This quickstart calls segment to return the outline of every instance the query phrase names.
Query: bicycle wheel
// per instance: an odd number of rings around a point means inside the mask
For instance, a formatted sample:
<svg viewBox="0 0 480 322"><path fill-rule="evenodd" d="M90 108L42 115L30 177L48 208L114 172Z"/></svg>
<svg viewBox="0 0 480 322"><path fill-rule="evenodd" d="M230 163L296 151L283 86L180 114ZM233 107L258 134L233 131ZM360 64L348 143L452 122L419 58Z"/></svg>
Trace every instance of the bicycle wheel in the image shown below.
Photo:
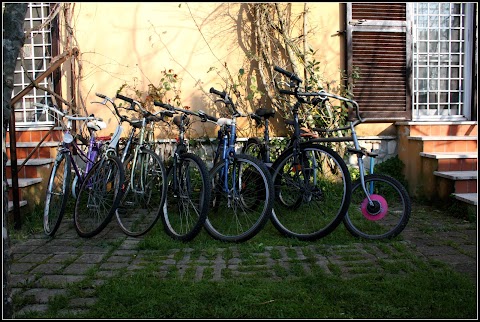
<svg viewBox="0 0 480 322"><path fill-rule="evenodd" d="M67 153L59 152L52 167L46 192L46 196L43 219L43 226L45 234L49 236L54 236L59 227L65 212L65 210L69 194L70 181L71 175L71 162Z"/></svg>
<svg viewBox="0 0 480 322"><path fill-rule="evenodd" d="M310 143L301 144L301 153L295 159L293 148L286 149L273 165L273 180L275 188L275 201L271 219L273 224L279 232L288 237L295 238L300 240L311 241L324 237L333 231L342 221L349 206L351 194L351 180L349 171L344 161L336 152L329 148L321 145Z"/></svg>
<svg viewBox="0 0 480 322"><path fill-rule="evenodd" d="M174 239L184 241L190 241L200 232L205 222L209 208L210 202L211 189L210 174L204 162L198 156L191 153L183 153L176 165L169 168L167 179L167 196L164 204L162 220L166 233Z"/></svg>
<svg viewBox="0 0 480 322"><path fill-rule="evenodd" d="M246 144L242 149L242 153L251 155L262 161L264 160L264 158L261 140L257 138L249 138Z"/></svg>
<svg viewBox="0 0 480 322"><path fill-rule="evenodd" d="M74 214L74 223L77 233L82 237L93 237L102 231L110 221L119 203L122 196L122 185L125 179L125 174L123 166L119 158L115 156L108 156L99 160L88 173L81 185L75 205Z"/></svg>
<svg viewBox="0 0 480 322"><path fill-rule="evenodd" d="M401 233L406 226L409 220L411 212L411 200L406 190L400 182L394 178L386 175L378 174L372 174L364 176L365 186L373 202L373 206L369 204L359 179L353 185L351 203L343 222L348 231L354 236L369 239L381 239L392 238Z"/></svg>
<svg viewBox="0 0 480 322"><path fill-rule="evenodd" d="M271 213L274 197L272 180L269 171L263 163L252 156L244 154L237 154L230 163L227 170L227 180L225 180L225 161L218 162L210 172L212 183L211 209L205 222L205 229L215 239L228 242L243 242L253 237L264 227ZM226 183L228 188L224 188Z"/></svg>
<svg viewBox="0 0 480 322"><path fill-rule="evenodd" d="M127 160L126 165L127 180L125 183L125 192L119 206L115 212L118 223L123 232L129 236L138 237L148 232L155 224L159 218L165 200L166 192L166 171L163 163L159 156L152 151L141 147L138 153L136 162L133 165L133 159Z"/></svg>

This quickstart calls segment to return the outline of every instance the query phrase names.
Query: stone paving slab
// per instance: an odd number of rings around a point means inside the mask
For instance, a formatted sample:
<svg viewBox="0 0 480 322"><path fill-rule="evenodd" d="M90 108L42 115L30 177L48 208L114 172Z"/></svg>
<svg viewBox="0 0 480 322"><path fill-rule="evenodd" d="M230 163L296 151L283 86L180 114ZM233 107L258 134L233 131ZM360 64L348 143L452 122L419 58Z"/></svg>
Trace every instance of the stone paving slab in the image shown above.
<svg viewBox="0 0 480 322"><path fill-rule="evenodd" d="M403 252L388 244L377 245L359 242L347 245L325 245L317 243L306 246L269 246L249 254L248 258L243 257L235 245L227 245L212 252L197 254L191 248L171 249L167 252L138 250L137 246L141 239L127 237L114 225L107 226L104 232L90 239L80 239L70 224L68 228L62 227L54 239L38 234L25 241L12 243L13 261L11 271L12 290L15 295L31 299L22 308L15 312L15 316L21 316L29 311L43 312L47 310L47 304L53 297L65 295L67 285L84 281L91 270L95 269L95 275L89 285L82 286L82 296L69 300L64 311L82 313L95 303L95 298L87 295L93 294L96 286L101 285L109 278L125 270L127 274L143 268L154 260L157 267L157 278L167 278L171 272L175 272L179 278L192 278L197 281L204 279L218 281L228 276L246 276L255 274L279 280L292 273L307 275L319 267L327 274L338 274L346 278L357 276L374 271L380 273L384 270L382 266L392 262L402 256ZM405 239L399 243L416 254L416 259L441 261L476 280L477 276L477 237L476 230L459 230L449 233L444 231L427 236L409 225L403 233ZM405 258L405 264L413 267L415 258Z"/></svg>

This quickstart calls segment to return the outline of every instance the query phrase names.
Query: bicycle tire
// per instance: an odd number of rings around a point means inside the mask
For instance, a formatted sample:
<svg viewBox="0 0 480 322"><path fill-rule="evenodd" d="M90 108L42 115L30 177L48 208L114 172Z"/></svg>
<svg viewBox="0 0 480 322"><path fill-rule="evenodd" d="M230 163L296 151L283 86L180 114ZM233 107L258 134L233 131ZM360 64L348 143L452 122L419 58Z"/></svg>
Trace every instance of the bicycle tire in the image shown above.
<svg viewBox="0 0 480 322"><path fill-rule="evenodd" d="M52 167L46 191L46 195L43 218L43 225L44 231L47 236L53 237L57 231L64 216L66 206L69 195L69 191L71 174L71 161L66 153L59 152Z"/></svg>
<svg viewBox="0 0 480 322"><path fill-rule="evenodd" d="M351 177L345 162L338 153L328 147L311 143L302 143L300 147L301 151L300 164L293 164L294 158L293 146L289 148L282 153L272 166L272 177L275 188L275 201L272 213L271 220L276 229L285 236L305 241L313 241L324 237L331 233L342 221L348 209L351 195Z"/></svg>
<svg viewBox="0 0 480 322"><path fill-rule="evenodd" d="M122 164L120 160L117 156L109 155L96 162L86 176L79 190L74 210L74 226L79 236L86 238L93 237L102 231L110 221L119 203L122 196L122 188L125 178L125 172Z"/></svg>
<svg viewBox="0 0 480 322"><path fill-rule="evenodd" d="M174 177L174 165L170 166L167 175L167 191L166 198L163 209L163 215L161 216L165 231L170 237L176 240L186 241L190 241L198 235L206 220L210 204L211 187L210 174L204 161L196 155L191 153L182 153L176 165L175 169L177 173Z"/></svg>
<svg viewBox="0 0 480 322"><path fill-rule="evenodd" d="M166 195L166 170L164 164L159 156L151 150L141 147L137 155L137 160L134 169L132 164L133 156L129 157L125 162L126 176L127 179L124 185L124 193L119 206L115 212L117 221L122 231L127 235L133 237L139 237L151 230L160 217ZM130 180L132 173L134 174L133 187Z"/></svg>
<svg viewBox="0 0 480 322"><path fill-rule="evenodd" d="M356 180L353 185L351 203L348 211L343 220L345 227L353 236L371 240L382 239L387 239L395 237L403 231L409 220L411 213L411 201L407 191L401 183L396 179L390 176L382 174L369 174L364 177L366 187L374 203L373 207L368 205L368 200L362 187L360 180Z"/></svg>
<svg viewBox="0 0 480 322"><path fill-rule="evenodd" d="M251 155L262 161L265 160L264 149L263 149L261 140L258 138L249 138L246 143L242 150L242 153Z"/></svg>
<svg viewBox="0 0 480 322"><path fill-rule="evenodd" d="M243 242L250 239L259 233L269 219L273 205L274 195L273 184L270 173L264 163L252 156L245 154L238 154L233 157L233 162L229 164L228 173L229 181L231 181L233 176L233 170L237 171L235 183L229 182L229 187L235 186L237 189L230 195L223 190L224 184L222 172L225 166L225 161L223 160L214 165L210 172L212 183L212 195L211 208L209 212L204 226L209 235L215 239L227 242Z"/></svg>

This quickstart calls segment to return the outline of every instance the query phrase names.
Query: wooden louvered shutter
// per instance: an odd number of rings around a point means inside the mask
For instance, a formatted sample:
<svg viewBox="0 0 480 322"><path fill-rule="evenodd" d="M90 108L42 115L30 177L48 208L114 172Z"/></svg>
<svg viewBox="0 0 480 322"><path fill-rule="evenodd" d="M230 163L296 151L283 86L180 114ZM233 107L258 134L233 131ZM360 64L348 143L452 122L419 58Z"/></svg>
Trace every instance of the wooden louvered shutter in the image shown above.
<svg viewBox="0 0 480 322"><path fill-rule="evenodd" d="M359 104L362 116L374 122L407 120L411 120L411 52L410 47L411 39L409 29L407 3L348 3L347 8L347 52L348 58L347 65L350 73L355 66L360 72L360 78L356 81L354 91L354 98Z"/></svg>

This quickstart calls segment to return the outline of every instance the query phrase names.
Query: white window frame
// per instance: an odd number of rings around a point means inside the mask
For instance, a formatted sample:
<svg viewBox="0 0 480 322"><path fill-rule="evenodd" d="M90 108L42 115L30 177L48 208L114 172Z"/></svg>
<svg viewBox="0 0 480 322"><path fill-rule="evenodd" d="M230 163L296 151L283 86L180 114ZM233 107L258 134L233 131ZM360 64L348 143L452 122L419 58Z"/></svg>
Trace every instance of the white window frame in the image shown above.
<svg viewBox="0 0 480 322"><path fill-rule="evenodd" d="M14 74L14 89L12 95L14 97L31 83L30 78L25 74L27 72L30 77L34 79L48 68L52 57L52 35L49 26L30 32L22 49L24 62L27 68L26 72L21 63L21 57L17 58L17 65ZM51 95L44 91L33 87L32 90L22 97L14 106L15 114L15 126L21 128L34 128L54 125L56 121L54 117L48 113L43 114L32 104L37 103L47 103L51 101ZM36 28L46 22L49 16L50 10L50 3L29 3L28 9L24 24L24 29L29 30ZM53 81L51 77L47 77L38 84L43 87L53 89ZM36 69L37 64L42 66Z"/></svg>
<svg viewBox="0 0 480 322"><path fill-rule="evenodd" d="M473 36L473 17L474 3L411 3L413 19L413 71L412 120L471 120L472 74ZM452 39L442 44L449 46L447 64L443 65L439 62L439 70L441 66L449 69L448 77L441 77L440 72L434 77L430 77L430 72L435 70L434 56L440 58L441 54L440 49L438 54L427 51L423 53L427 60L426 64L420 65L418 59L418 52L419 30L427 30L426 48L430 48L430 44L435 44L436 40L429 40L430 31L442 31L440 24L436 29L428 24L425 28L421 28L417 25L418 17L415 8L420 5L427 6L429 12L434 5L443 6L449 5L451 10L453 5L460 5L461 11L458 15L444 15L439 12L426 15L428 19L446 19L450 20L454 17L460 20L460 25L453 29L460 32L460 37L452 42ZM451 57L458 54L462 57L457 64L452 64ZM458 80L458 90L450 90L450 83ZM427 77L420 78L419 68L427 69ZM457 43L460 48L459 53L452 52L452 43ZM451 68L459 68L458 78L450 72ZM427 85L423 92L419 90L420 81ZM443 31L449 32L450 37L453 30L449 28L444 27ZM458 102L450 100L458 92ZM437 97L435 102L429 102L432 95ZM447 101L441 104L441 97L448 97ZM439 83L449 84L445 90ZM424 94L424 101L420 102L420 93ZM438 45L443 43L439 40Z"/></svg>

